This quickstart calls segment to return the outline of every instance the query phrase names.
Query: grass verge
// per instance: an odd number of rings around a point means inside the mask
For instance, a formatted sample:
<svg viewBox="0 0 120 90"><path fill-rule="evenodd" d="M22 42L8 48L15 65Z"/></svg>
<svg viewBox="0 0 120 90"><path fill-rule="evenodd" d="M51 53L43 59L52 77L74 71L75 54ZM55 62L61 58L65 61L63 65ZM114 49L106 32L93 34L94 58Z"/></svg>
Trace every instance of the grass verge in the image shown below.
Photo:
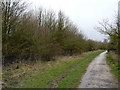
<svg viewBox="0 0 120 90"><path fill-rule="evenodd" d="M60 83L58 88L66 88L64 87L69 88L76 88L80 83L81 78L84 73L86 72L86 69L91 61L103 51L100 51L95 53L91 56L90 54L90 57L86 59L86 61L81 64L78 64L75 68L75 69L64 81Z"/></svg>
<svg viewBox="0 0 120 90"><path fill-rule="evenodd" d="M79 84L82 76L86 71L86 69L90 62L98 55L104 51L93 51L95 52L91 52L84 54L80 55L79 58L75 58L70 60L56 61L51 61L44 63L40 63L36 64L33 66L27 66L29 67L26 74L21 76L15 77L17 76L16 74L12 75L14 73L22 73L26 70L23 68L12 70L6 71L4 78L10 75L14 76L14 78L9 78L10 82L8 80L5 87L9 87L26 88L76 88ZM34 68L35 67L37 68ZM15 84L16 83L18 84Z"/></svg>
<svg viewBox="0 0 120 90"><path fill-rule="evenodd" d="M109 54L106 56L108 64L110 65L112 73L119 79L120 79L120 65L119 67L117 58L114 58L114 56L113 52L109 52L111 53L107 53Z"/></svg>

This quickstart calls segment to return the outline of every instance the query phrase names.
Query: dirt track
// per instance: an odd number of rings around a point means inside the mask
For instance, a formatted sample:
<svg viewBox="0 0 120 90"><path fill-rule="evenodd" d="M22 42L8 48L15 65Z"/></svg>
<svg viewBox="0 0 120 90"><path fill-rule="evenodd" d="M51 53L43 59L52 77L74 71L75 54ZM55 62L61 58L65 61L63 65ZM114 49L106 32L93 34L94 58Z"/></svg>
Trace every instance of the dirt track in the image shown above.
<svg viewBox="0 0 120 90"><path fill-rule="evenodd" d="M117 80L114 76L110 71L110 68L107 63L105 59L106 52L104 52L102 53L92 61L92 63L88 66L87 71L83 77L81 83L78 88L116 88L118 87L117 83L118 84Z"/></svg>

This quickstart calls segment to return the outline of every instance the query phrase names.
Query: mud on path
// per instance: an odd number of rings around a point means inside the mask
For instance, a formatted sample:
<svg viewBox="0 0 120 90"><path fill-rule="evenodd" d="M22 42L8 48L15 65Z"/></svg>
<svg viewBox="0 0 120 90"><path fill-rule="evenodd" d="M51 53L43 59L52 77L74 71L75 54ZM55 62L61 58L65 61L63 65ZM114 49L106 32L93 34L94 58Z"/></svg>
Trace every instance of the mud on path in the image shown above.
<svg viewBox="0 0 120 90"><path fill-rule="evenodd" d="M78 88L117 88L118 86L118 82L114 75L111 73L110 68L107 63L105 58L106 54L106 52L104 52L102 53L92 61L92 63L88 66L87 71L83 77L81 83Z"/></svg>

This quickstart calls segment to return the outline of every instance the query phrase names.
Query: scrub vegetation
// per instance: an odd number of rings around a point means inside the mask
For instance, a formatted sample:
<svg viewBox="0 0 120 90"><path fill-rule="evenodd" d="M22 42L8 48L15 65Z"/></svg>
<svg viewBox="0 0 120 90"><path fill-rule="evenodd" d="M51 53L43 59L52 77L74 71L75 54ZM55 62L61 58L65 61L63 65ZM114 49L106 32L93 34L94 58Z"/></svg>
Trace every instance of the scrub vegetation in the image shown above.
<svg viewBox="0 0 120 90"><path fill-rule="evenodd" d="M41 8L40 8L36 11L32 11L28 9L28 4L27 3L20 0L4 0L0 3L0 7L2 7L2 50L3 72L3 86L6 87L17 87L16 84L18 85L19 83L20 87L75 87L76 87L81 76L84 73L87 66L92 59L98 54L97 50L101 50L99 49L105 50L107 46L107 42L100 42L87 39L85 37L76 25L61 11L57 12L59 13L54 13L54 11ZM57 57L68 56L66 57L73 56L78 56L86 52L91 52L88 54L86 54L77 59L71 60L62 61L58 61ZM86 59L86 57L90 59L87 60L84 62L79 66L80 63ZM72 86L71 81L75 82ZM58 84L56 84L57 79L58 80ZM90 56L94 56L90 58L89 58L89 57ZM92 51L96 51L97 52L92 52ZM38 80L37 82L35 81Z"/></svg>
<svg viewBox="0 0 120 90"><path fill-rule="evenodd" d="M106 44L104 43L86 39L85 38L76 25L61 11L60 10L57 14L50 10L39 8L39 10L35 12L33 10L32 12L27 9L27 4L23 2L20 2L20 0L15 1L13 0L8 0L7 2L3 1L2 4L2 45L3 59L4 65L10 64L13 63L18 63L26 61L31 61L36 62L40 60L45 61L55 60L55 56L65 55L69 55L71 56L74 54L80 54L83 52L96 50L100 49L104 49L106 48Z"/></svg>
<svg viewBox="0 0 120 90"><path fill-rule="evenodd" d="M113 75L114 73L119 80L120 77L120 65L118 63L118 55L113 52L109 52L107 56L107 60L109 65L111 66L111 70L113 73Z"/></svg>

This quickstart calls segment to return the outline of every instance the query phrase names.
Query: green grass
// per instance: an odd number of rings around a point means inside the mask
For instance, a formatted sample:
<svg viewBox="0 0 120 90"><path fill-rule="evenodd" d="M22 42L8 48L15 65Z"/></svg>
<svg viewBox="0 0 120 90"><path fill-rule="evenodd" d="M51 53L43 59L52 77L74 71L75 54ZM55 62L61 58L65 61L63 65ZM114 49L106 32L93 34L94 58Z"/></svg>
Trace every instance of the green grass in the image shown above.
<svg viewBox="0 0 120 90"><path fill-rule="evenodd" d="M107 57L106 57L108 62L111 67L111 70L113 74L116 74L114 75L118 78L120 78L120 66L118 64L118 60L114 59L113 59L112 55L108 54Z"/></svg>
<svg viewBox="0 0 120 90"><path fill-rule="evenodd" d="M30 78L27 79L22 82L21 87L33 88L37 87L38 88L53 87L64 88L73 88L77 87L78 83L79 85L80 78L85 72L86 69L91 60L95 58L97 55L101 53L101 51L97 52L91 53L79 60L80 59L69 61L71 62L61 62L59 66L55 68L48 69L48 70L43 72L43 73L40 72L35 74ZM88 58L89 58L89 60L88 60L81 65L78 64L81 63L84 59ZM94 56L91 58L88 57L91 57L92 54Z"/></svg>
<svg viewBox="0 0 120 90"><path fill-rule="evenodd" d="M83 63L81 64L83 65L79 65L75 67L77 68L65 79L62 83L60 83L58 88L66 88L64 87L69 88L73 88L77 87L80 83L81 78L82 76L86 71L86 69L91 61L102 52L98 52L96 53L86 61Z"/></svg>
<svg viewBox="0 0 120 90"><path fill-rule="evenodd" d="M40 64L36 65L37 69L33 70L31 68L31 71L24 76L20 77L19 76L16 80L20 83L14 85L14 82L12 86L12 87L23 88L76 88L80 83L81 77L86 71L86 69L91 61L98 55L102 52L104 51L96 51L94 52L90 52L82 55L78 58L70 60L56 61L52 61ZM22 69L18 70L15 72L20 72L21 70ZM9 85L6 87L10 87L10 83Z"/></svg>

